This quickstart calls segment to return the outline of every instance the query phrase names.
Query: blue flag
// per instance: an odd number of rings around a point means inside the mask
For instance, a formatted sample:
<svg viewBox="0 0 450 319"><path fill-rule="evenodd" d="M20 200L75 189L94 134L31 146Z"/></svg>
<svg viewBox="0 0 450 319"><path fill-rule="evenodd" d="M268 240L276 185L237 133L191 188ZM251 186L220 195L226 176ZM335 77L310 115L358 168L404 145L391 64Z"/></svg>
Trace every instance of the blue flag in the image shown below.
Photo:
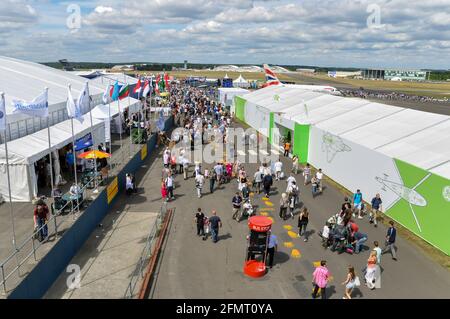
<svg viewBox="0 0 450 319"><path fill-rule="evenodd" d="M111 97L113 101L115 101L119 99L120 86L119 85L117 80L114 85L113 92Z"/></svg>
<svg viewBox="0 0 450 319"><path fill-rule="evenodd" d="M93 146L93 141L91 133L89 133L87 134L81 138L76 140L75 145L75 150L78 151L83 150L89 147Z"/></svg>

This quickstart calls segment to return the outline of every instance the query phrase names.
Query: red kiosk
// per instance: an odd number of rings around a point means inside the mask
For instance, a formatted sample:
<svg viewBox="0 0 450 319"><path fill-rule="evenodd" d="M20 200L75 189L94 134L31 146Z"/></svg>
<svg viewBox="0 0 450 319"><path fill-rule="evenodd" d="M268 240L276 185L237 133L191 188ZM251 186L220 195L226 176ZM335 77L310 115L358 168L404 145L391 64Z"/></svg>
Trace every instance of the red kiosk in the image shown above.
<svg viewBox="0 0 450 319"><path fill-rule="evenodd" d="M262 216L253 216L248 221L250 233L247 237L247 246L246 261L243 269L245 274L251 277L256 278L264 276L266 272L266 263L267 249L268 247L272 222L269 218Z"/></svg>

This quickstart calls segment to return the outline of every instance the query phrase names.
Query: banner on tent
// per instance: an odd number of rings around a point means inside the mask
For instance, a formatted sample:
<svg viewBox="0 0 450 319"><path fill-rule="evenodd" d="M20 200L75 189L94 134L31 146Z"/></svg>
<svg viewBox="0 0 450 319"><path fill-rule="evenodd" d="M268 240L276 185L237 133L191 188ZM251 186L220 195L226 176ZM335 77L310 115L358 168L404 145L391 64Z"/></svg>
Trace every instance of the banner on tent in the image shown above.
<svg viewBox="0 0 450 319"><path fill-rule="evenodd" d="M146 143L142 148L141 151L141 160L144 160L147 156L148 152L147 145Z"/></svg>
<svg viewBox="0 0 450 319"><path fill-rule="evenodd" d="M89 133L87 134L81 138L76 140L75 145L75 149L76 151L80 151L92 146L93 146L93 140L92 135L93 134Z"/></svg>

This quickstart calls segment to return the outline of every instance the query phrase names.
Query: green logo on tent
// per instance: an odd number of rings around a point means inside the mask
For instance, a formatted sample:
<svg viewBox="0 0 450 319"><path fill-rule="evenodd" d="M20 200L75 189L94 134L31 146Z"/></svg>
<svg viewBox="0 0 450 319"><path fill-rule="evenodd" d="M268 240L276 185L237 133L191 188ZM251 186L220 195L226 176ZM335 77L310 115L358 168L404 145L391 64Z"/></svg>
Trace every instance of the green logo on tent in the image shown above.
<svg viewBox="0 0 450 319"><path fill-rule="evenodd" d="M447 186L443 188L442 194L444 199L448 202L450 202L450 186Z"/></svg>
<svg viewBox="0 0 450 319"><path fill-rule="evenodd" d="M279 102L280 101L280 97L277 93L276 95L273 96L275 97L273 97L275 101Z"/></svg>

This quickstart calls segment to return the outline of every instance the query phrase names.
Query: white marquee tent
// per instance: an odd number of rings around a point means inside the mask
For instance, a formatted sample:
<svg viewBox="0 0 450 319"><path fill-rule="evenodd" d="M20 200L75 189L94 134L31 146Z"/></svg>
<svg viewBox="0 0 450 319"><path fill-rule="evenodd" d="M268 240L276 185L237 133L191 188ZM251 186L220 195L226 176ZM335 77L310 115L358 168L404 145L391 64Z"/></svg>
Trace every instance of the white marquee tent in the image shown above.
<svg viewBox="0 0 450 319"><path fill-rule="evenodd" d="M248 88L250 85L248 81L243 78L241 73L237 79L233 81L233 86L235 87L244 88Z"/></svg>
<svg viewBox="0 0 450 319"><path fill-rule="evenodd" d="M68 84L71 84L73 97L77 98L87 79L64 71L59 70L36 63L0 56L0 92L4 92L6 100L7 121L9 125L11 134L11 140L33 133L47 127L47 121L36 118L32 118L23 114L14 114L12 105L11 104L13 99L30 101L43 92L46 87L49 88L49 115L50 125L58 123L67 119L66 105ZM89 86L92 99L91 105L94 106L101 103L101 99L105 86L91 82ZM82 113L86 113L90 110L86 109Z"/></svg>
<svg viewBox="0 0 450 319"><path fill-rule="evenodd" d="M8 142L9 164L10 175L13 182L11 185L11 194L12 200L22 202L31 201L33 197L37 195L37 181L34 168L34 163L50 153L48 142L48 130L44 129L24 137ZM72 133L71 120L67 120L50 127L51 143L51 152L55 151L71 143L72 143ZM3 196L8 197L8 192L6 162L5 145L1 143L0 148L0 192ZM91 131L90 118L89 114L85 114L83 124L76 120L73 121L75 139L81 138ZM93 135L94 145L104 142L104 126L103 121L93 118Z"/></svg>

